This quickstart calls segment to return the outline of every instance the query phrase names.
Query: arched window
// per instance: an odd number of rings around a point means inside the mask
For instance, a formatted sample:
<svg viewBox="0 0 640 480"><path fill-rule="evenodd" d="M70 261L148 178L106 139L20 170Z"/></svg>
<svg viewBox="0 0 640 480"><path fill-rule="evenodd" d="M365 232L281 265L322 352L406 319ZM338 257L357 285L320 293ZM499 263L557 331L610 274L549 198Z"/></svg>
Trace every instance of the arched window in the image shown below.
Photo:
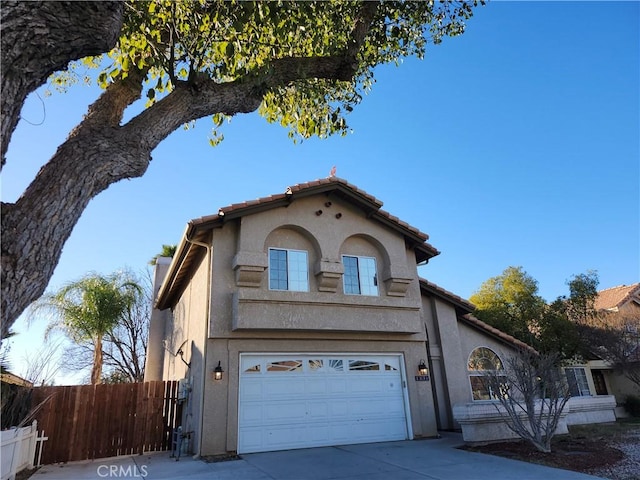
<svg viewBox="0 0 640 480"><path fill-rule="evenodd" d="M499 392L495 391L487 380L487 375L495 375L501 377L498 372L504 370L502 362L497 354L489 348L485 347L478 347L472 351L468 361L468 371L473 401L497 400Z"/></svg>

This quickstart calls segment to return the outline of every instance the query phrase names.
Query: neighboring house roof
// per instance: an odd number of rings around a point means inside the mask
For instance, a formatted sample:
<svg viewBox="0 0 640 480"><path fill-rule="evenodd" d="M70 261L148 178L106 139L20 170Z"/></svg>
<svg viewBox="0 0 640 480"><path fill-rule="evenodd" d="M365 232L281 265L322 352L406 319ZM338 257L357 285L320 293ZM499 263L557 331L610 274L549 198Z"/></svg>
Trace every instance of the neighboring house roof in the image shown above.
<svg viewBox="0 0 640 480"><path fill-rule="evenodd" d="M634 300L634 297L640 296L640 283L636 283L631 285L623 285L599 291L595 303L595 308L598 310L616 310L627 303ZM639 300L635 299L636 303Z"/></svg>
<svg viewBox="0 0 640 480"><path fill-rule="evenodd" d="M21 377L10 372L4 372L0 374L0 381L4 383L11 384L28 387L33 387L33 383Z"/></svg>
<svg viewBox="0 0 640 480"><path fill-rule="evenodd" d="M164 282L159 291L156 305L160 310L170 307L173 299L185 281L191 265L200 253L192 247L192 242L202 242L212 229L221 227L225 222L245 216L280 207L284 207L298 199L322 193L331 193L352 203L364 211L368 217L404 235L406 243L415 250L417 263L426 262L440 252L427 242L428 235L380 208L384 204L373 196L342 179L337 177L330 177L288 187L283 193L231 205L219 209L217 214L206 216L189 221Z"/></svg>

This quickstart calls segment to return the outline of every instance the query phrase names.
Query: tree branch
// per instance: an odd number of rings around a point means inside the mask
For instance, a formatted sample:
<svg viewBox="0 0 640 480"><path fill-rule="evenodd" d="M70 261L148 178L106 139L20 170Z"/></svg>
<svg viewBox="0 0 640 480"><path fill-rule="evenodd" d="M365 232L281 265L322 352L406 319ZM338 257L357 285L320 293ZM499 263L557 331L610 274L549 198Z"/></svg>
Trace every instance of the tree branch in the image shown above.
<svg viewBox="0 0 640 480"><path fill-rule="evenodd" d="M149 153L165 138L176 129L187 122L218 113L231 116L240 113L247 113L257 110L266 92L271 89L286 86L296 81L311 79L328 79L342 81L352 81L355 73L354 63L344 56L333 56L329 57L297 57L277 59L267 66L240 79L225 83L218 83L208 77L201 75L192 84L178 80L173 92L129 121L122 129L131 137L140 139Z"/></svg>
<svg viewBox="0 0 640 480"><path fill-rule="evenodd" d="M142 72L130 72L129 78L113 83L90 108L87 116L60 147L15 204L3 204L1 219L3 241L0 247L2 264L1 281L2 336L25 308L42 294L58 262L63 246L89 201L99 193L118 180L140 176L145 172L150 158L148 151L141 150L135 141L124 145L118 124L126 107L140 96Z"/></svg>
<svg viewBox="0 0 640 480"><path fill-rule="evenodd" d="M128 77L111 85L89 109L88 115L40 172L15 205L5 205L2 212L2 303L2 336L26 306L42 294L58 262L63 246L77 221L91 199L110 185L122 179L140 177L148 167L153 149L172 132L187 122L218 113L230 115L255 111L269 90L287 86L297 81L312 79L325 79L349 82L358 72L357 56L378 9L377 2L363 2L360 14L354 23L351 41L344 54L333 56L280 58L235 81L219 84L202 73L190 82L176 82L174 91L135 117L123 126L119 126L124 109L140 96L144 71L130 71Z"/></svg>
<svg viewBox="0 0 640 480"><path fill-rule="evenodd" d="M18 122L21 108L27 95L45 82L49 75L66 67L69 62L89 55L97 55L107 51L115 46L122 24L124 1L71 2L39 2L3 1L0 20L1 42L1 153L2 157L0 169L4 164L7 148L12 134Z"/></svg>

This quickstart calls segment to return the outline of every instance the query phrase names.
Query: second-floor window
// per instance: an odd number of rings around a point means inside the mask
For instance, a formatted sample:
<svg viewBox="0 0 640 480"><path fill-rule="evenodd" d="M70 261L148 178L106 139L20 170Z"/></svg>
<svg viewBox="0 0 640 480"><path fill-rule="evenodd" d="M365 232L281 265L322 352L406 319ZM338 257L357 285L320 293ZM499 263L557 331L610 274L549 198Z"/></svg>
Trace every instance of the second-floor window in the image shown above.
<svg viewBox="0 0 640 480"><path fill-rule="evenodd" d="M309 291L308 270L308 260L306 251L269 248L269 289L274 290Z"/></svg>
<svg viewBox="0 0 640 480"><path fill-rule="evenodd" d="M344 268L343 282L345 294L378 296L378 289L376 265L375 258L370 257L350 256L345 255L342 257Z"/></svg>

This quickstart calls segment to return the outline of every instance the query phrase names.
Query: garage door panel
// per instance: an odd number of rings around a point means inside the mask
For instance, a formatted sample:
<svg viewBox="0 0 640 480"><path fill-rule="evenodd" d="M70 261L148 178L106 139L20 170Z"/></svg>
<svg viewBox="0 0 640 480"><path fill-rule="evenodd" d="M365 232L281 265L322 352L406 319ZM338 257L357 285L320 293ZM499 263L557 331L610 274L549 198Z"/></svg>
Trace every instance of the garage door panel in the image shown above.
<svg viewBox="0 0 640 480"><path fill-rule="evenodd" d="M386 420L388 421L381 420L379 421L364 421L358 422L352 426L355 434L359 440L363 441L367 440L372 441L403 440L406 438L405 431L397 421Z"/></svg>
<svg viewBox="0 0 640 480"><path fill-rule="evenodd" d="M238 452L264 451L262 449L264 444L263 433L263 427L250 427L244 426L242 432L243 434L239 437L238 448Z"/></svg>
<svg viewBox="0 0 640 480"><path fill-rule="evenodd" d="M347 417L349 413L349 404L346 400L340 399L335 399L330 402L330 414L332 418L340 418Z"/></svg>
<svg viewBox="0 0 640 480"><path fill-rule="evenodd" d="M249 405L243 404L239 409L239 417L240 423L247 426L252 425L258 425L262 423L262 405Z"/></svg>
<svg viewBox="0 0 640 480"><path fill-rule="evenodd" d="M393 391L395 384L384 378L374 378L367 373L365 378L358 378L352 375L349 384L349 389L351 393L360 394L381 393L387 391ZM398 380L397 385L400 386L399 378ZM377 377L383 375L375 375ZM399 390L397 387L395 390Z"/></svg>
<svg viewBox="0 0 640 480"><path fill-rule="evenodd" d="M288 423L299 421L303 421L306 419L307 413L305 405L298 402L274 402L263 406L264 418L265 422L274 422L281 423L285 421Z"/></svg>
<svg viewBox="0 0 640 480"><path fill-rule="evenodd" d="M329 417L329 402L325 400L326 401L320 401L316 402L312 401L307 402L308 416L312 418L312 419L319 418L325 419Z"/></svg>
<svg viewBox="0 0 640 480"><path fill-rule="evenodd" d="M353 410L353 415L376 417L387 417L392 414L395 406L396 414L398 411L398 405L394 405L386 399L371 398L367 401L360 402L356 405L352 406Z"/></svg>
<svg viewBox="0 0 640 480"><path fill-rule="evenodd" d="M329 393L327 384L327 380L323 378L317 378L315 375L305 378L305 393L313 395L328 395Z"/></svg>
<svg viewBox="0 0 640 480"><path fill-rule="evenodd" d="M296 375L289 375L285 377L278 375L279 376L263 377L263 387L264 395L270 398L290 398L297 395L302 396L305 394L304 383L296 380Z"/></svg>
<svg viewBox="0 0 640 480"><path fill-rule="evenodd" d="M329 388L329 393L334 394L345 393L347 390L347 383L345 379L329 378L327 380Z"/></svg>
<svg viewBox="0 0 640 480"><path fill-rule="evenodd" d="M243 398L246 400L260 400L263 398L262 383L262 379L250 378L246 378L243 382Z"/></svg>
<svg viewBox="0 0 640 480"><path fill-rule="evenodd" d="M305 427L301 425L295 426L288 425L284 426L271 426L263 431L263 444L272 446L274 450L288 448L291 443L297 443L302 442L305 440L307 433Z"/></svg>
<svg viewBox="0 0 640 480"><path fill-rule="evenodd" d="M274 355L248 355L241 360L243 365L262 365L262 370L254 368L240 375L238 452L242 453L379 441L407 439L408 435L401 371L384 365L400 365L400 356L384 358L368 355L328 356L314 355L307 358L303 355ZM270 371L265 365L279 369Z"/></svg>

